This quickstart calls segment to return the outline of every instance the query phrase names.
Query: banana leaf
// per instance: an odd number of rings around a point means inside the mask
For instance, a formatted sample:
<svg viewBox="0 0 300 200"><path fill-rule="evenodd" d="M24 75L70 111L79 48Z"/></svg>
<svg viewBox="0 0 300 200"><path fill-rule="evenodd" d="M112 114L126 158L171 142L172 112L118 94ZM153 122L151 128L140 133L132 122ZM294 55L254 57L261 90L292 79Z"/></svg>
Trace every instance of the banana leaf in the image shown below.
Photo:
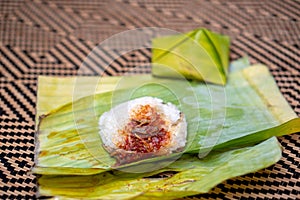
<svg viewBox="0 0 300 200"><path fill-rule="evenodd" d="M66 78L58 78L40 77L39 82L37 111L38 133L35 140L39 142L36 149L36 166L33 172L44 174L38 179L39 187L38 192L40 196L55 196L60 199L77 198L116 199L153 199L157 198L172 199L207 192L213 187L226 179L252 172L270 166L279 160L281 156L280 146L275 137L300 131L299 120L281 95L276 86L266 67L261 65L245 68L248 63L247 58L232 63L228 86L224 88L219 86L207 85L191 82L156 79L149 76L117 77L98 78L94 77ZM187 114L189 125L189 133L188 144L184 154L180 158L169 163L162 168L142 173L129 173L123 170L111 170L111 165L115 162L101 147L101 139L96 137L98 117L112 106L126 100L147 94L158 97L175 104ZM160 159L149 159L147 164L154 168L162 163ZM162 172L172 175L158 179ZM205 154L204 158L199 159L194 153L200 153L201 157ZM74 90L81 91L74 96ZM90 95L90 90L97 94ZM115 89L117 92L108 92ZM196 130L196 134L190 132Z"/></svg>
<svg viewBox="0 0 300 200"><path fill-rule="evenodd" d="M98 131L98 117L113 106L129 99L147 95L158 97L167 102L171 102L178 106L187 116L188 126L188 133L187 146L184 153L199 153L199 157L205 156L212 150L224 151L228 149L253 145L274 136L294 133L300 130L298 118L280 93L267 68L261 64L232 72L229 77L229 81L226 87L202 84L180 80L159 79L146 75L139 76L117 77L97 77L78 77L79 81L74 78L60 78L40 77L39 82L37 112L40 117L38 125L36 156L36 165L33 172L43 174L95 174L116 168L129 169L134 171L159 169L175 161L181 154L172 156L154 158L122 166L115 167L115 159L111 157L103 147ZM81 92L72 102L74 86ZM85 96L90 87L97 94ZM62 103L61 107L53 109L58 103ZM138 168L130 168L135 164L140 164ZM240 61L233 65L233 69L237 67ZM97 85L90 85L90 83L97 83ZM63 104L69 101L72 103ZM39 97L47 97L43 99Z"/></svg>
<svg viewBox="0 0 300 200"><path fill-rule="evenodd" d="M39 186L38 192L40 196L56 196L56 199L73 198L96 199L156 199L160 198L167 199L173 199L208 192L211 188L225 180L232 177L242 175L246 173L253 172L271 165L276 162L281 158L281 147L275 137L273 137L253 147L247 147L220 153L213 153L200 160L195 156L191 154L185 154L178 160L167 167L160 170L149 173L127 173L120 171L110 171L94 175L78 176L70 176L44 175L38 180ZM160 178L153 178L154 175L165 171L169 172L169 176Z"/></svg>
<svg viewBox="0 0 300 200"><path fill-rule="evenodd" d="M196 30L183 34L154 38L152 41L152 72L153 76L178 78L178 73L182 74L185 78L218 84L225 85L227 78L229 63L229 37L212 32L206 29L196 29Z"/></svg>

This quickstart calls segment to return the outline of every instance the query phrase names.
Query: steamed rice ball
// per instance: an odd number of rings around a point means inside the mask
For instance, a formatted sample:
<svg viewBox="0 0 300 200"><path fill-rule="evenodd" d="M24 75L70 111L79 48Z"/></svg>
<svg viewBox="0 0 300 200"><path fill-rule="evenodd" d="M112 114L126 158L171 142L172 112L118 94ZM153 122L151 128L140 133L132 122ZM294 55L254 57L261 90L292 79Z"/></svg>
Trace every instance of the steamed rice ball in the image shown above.
<svg viewBox="0 0 300 200"><path fill-rule="evenodd" d="M160 99L152 97L142 97L118 105L114 107L109 111L101 115L99 122L100 135L104 146L112 156L114 156L118 159L120 163L128 162L143 158L147 155L164 155L181 150L185 147L187 132L187 124L184 114L178 110L176 106L170 103L165 103Z"/></svg>

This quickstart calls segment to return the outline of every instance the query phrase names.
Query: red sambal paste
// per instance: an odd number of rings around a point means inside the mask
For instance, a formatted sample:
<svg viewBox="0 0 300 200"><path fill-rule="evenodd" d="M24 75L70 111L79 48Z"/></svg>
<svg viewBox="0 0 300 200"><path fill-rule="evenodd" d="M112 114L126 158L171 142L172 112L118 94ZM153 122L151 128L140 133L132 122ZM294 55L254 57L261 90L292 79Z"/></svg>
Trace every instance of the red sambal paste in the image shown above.
<svg viewBox="0 0 300 200"><path fill-rule="evenodd" d="M122 130L119 130L120 135L125 139L121 143L117 144L118 148L128 151L133 151L139 153L154 153L158 151L163 147L169 144L170 140L170 133L167 129L167 122L163 118L158 112L156 108L152 107L149 105L143 105L131 113L130 120L125 126Z"/></svg>

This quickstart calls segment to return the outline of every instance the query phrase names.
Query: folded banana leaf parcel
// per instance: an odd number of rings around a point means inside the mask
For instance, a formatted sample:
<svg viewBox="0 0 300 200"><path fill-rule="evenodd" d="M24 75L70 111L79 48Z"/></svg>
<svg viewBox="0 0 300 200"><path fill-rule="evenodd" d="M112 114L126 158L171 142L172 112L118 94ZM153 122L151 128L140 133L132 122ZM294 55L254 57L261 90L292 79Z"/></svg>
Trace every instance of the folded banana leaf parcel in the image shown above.
<svg viewBox="0 0 300 200"><path fill-rule="evenodd" d="M262 65L249 66L247 59L242 59L232 63L226 86L201 83L182 79L162 79L146 75L123 76L117 77L78 77L62 78L41 76L38 81L37 106L37 124L35 166L32 171L38 175L38 197L47 196L53 196L59 199L70 198L99 199L154 199L159 198L172 199L209 192L213 187L227 179L263 169L276 163L281 157L281 146L275 137L300 132L300 126L299 119L279 91L276 84L266 66ZM145 97L161 99L164 106L173 105L172 109L177 109L185 115L187 135L184 147L171 153L145 157L131 161L120 162L120 158L110 152L100 134L101 117L126 102ZM103 129L113 127L115 122L111 121ZM117 117L122 118L122 112L116 112ZM156 120L161 122L158 114Z"/></svg>
<svg viewBox="0 0 300 200"><path fill-rule="evenodd" d="M227 80L229 61L229 48L230 40L228 36L219 34L203 28L198 29L185 33L179 33L175 35L166 36L154 38L152 41L152 74L157 77L179 78L178 74L183 75L183 78L194 80L204 81L210 83L225 85Z"/></svg>

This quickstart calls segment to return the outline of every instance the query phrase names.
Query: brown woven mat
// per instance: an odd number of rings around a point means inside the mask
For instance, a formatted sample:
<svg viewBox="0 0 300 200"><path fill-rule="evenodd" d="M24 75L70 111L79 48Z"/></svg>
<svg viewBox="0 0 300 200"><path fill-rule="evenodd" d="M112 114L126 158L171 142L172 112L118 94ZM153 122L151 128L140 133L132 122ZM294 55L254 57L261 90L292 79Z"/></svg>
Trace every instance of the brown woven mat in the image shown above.
<svg viewBox="0 0 300 200"><path fill-rule="evenodd" d="M36 184L35 176L28 173L33 164L35 107L37 86L36 81L38 75L64 76L74 76L82 61L93 48L100 42L114 34L137 27L162 27L180 31L187 31L200 27L205 27L217 32L229 35L232 39L231 52L231 60L235 59L245 55L249 56L251 63L264 63L269 67L279 86L281 91L297 114L300 115L300 2L296 0L275 0L271 1L263 0L210 0L196 1L174 0L137 0L91 1L47 0L0 0L0 106L0 198L35 198ZM283 158L273 166L255 173L228 180L214 188L210 193L190 198L217 199L255 199L272 198L297 199L300 195L299 167L300 157L300 137L298 133L280 138L283 149ZM135 50L131 55L125 55L105 72L108 75L119 75L137 66L144 66L136 73L150 73L149 65L151 54L149 49ZM87 70L90 75L96 75L100 73L90 66Z"/></svg>

